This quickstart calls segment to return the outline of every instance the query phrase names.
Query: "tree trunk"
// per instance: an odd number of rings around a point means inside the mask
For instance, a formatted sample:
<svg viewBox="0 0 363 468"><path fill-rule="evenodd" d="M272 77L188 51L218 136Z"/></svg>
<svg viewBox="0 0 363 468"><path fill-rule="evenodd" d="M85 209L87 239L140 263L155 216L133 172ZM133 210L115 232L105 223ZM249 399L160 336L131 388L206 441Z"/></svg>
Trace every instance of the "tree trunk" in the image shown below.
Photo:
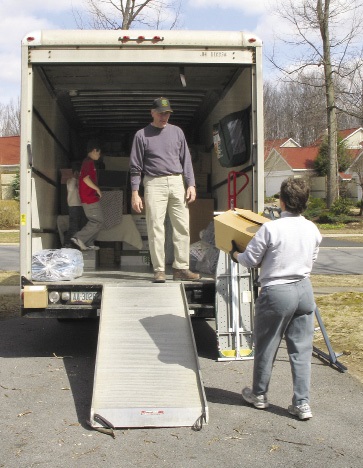
<svg viewBox="0 0 363 468"><path fill-rule="evenodd" d="M128 30L132 21L131 12L131 2L132 4L133 0L127 0L125 8L125 11L123 15L122 28L124 30Z"/></svg>
<svg viewBox="0 0 363 468"><path fill-rule="evenodd" d="M339 196L338 171L337 148L337 120L336 111L335 92L331 59L329 28L329 18L330 0L326 0L323 6L322 0L317 0L317 11L321 36L323 44L323 52L325 79L326 97L328 128L328 141L329 165L327 191L327 206L330 207Z"/></svg>

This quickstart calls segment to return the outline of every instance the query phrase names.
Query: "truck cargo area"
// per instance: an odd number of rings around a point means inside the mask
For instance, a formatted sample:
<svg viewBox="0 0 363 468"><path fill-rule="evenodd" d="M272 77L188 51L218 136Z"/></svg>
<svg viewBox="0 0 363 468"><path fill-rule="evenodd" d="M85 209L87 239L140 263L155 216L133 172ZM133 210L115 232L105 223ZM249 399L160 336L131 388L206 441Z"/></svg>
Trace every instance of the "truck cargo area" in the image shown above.
<svg viewBox="0 0 363 468"><path fill-rule="evenodd" d="M25 36L22 43L21 152L21 245L20 266L23 290L32 284L32 256L43 249L61 249L67 227L68 210L66 198L66 181L70 176L73 162L84 160L87 141L96 137L102 144L102 158L98 169L99 182L108 211L107 223L96 242L100 248L96 259L86 255L83 275L75 280L35 283L45 288L35 291L40 300L29 301L30 307L22 306L22 314L29 317L46 317L69 318L96 316L99 312L104 285L120 281L139 284L152 281L152 270L148 256L148 243L144 214L133 213L130 205L129 156L134 133L151 122L150 107L156 97L164 96L170 99L174 111L169 122L183 128L190 149L196 181L197 199L190 207L191 248L201 241L200 234L213 220L213 213L230 209L229 172L245 173L246 186L232 201L240 207L258 212L263 208L263 155L262 60L261 41L252 34L243 32L181 31L79 31L35 31ZM184 285L190 312L210 315L215 303L214 272L198 270L202 272L202 281ZM234 161L230 165L223 163L222 141L243 151L243 159ZM233 138L223 132L234 126L234 121L224 120L242 113L246 119L244 136L238 126ZM166 226L166 252L169 257L171 245L171 233ZM170 258L166 265L167 283L172 282Z"/></svg>

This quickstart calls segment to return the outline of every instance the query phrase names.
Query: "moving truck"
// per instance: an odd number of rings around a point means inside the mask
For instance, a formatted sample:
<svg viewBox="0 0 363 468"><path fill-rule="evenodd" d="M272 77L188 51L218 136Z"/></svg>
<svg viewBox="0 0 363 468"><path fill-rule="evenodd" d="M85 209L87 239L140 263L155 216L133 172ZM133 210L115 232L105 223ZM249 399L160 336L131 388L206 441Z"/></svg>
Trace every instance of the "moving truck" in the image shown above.
<svg viewBox="0 0 363 468"><path fill-rule="evenodd" d="M163 96L170 99L174 112L169 122L182 127L191 151L197 186L197 200L191 210L190 228L192 246L197 243L200 231L207 228L215 212L223 212L234 206L257 212L263 212L263 115L262 56L261 41L253 34L245 32L219 31L156 31L45 30L32 32L24 37L22 44L21 136L21 221L20 262L22 297L22 315L29 317L54 317L60 319L96 317L99 312L105 283L131 282L136 285L152 279L152 269L148 262L144 217L131 212L128 164L131 144L135 132L151 122L150 108L153 99ZM66 183L73 161L81 161L86 155L86 143L89 138L98 138L102 143L103 164L98 168L101 190L118 202L113 211L121 211L120 225L128 220L140 235L142 244L135 246L116 224L98 238L99 252L84 252L84 270L82 275L72 280L58 281L35 281L32 277L32 259L43 250L62 249L62 222L67 220ZM196 315L213 309L215 285L213 275L202 274L201 281L184 284L190 311Z"/></svg>

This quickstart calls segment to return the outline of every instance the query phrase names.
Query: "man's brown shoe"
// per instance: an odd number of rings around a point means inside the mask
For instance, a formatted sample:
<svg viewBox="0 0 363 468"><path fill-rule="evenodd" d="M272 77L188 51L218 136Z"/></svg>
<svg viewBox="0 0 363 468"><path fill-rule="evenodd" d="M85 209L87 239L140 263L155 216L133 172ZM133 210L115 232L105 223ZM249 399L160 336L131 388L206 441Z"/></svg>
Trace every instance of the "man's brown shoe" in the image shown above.
<svg viewBox="0 0 363 468"><path fill-rule="evenodd" d="M192 272L188 269L174 269L173 267L173 280L176 281L195 281L200 279L200 275L198 273L194 273Z"/></svg>
<svg viewBox="0 0 363 468"><path fill-rule="evenodd" d="M164 271L155 271L154 274L154 278L153 282L156 283L165 283L166 280L165 273Z"/></svg>

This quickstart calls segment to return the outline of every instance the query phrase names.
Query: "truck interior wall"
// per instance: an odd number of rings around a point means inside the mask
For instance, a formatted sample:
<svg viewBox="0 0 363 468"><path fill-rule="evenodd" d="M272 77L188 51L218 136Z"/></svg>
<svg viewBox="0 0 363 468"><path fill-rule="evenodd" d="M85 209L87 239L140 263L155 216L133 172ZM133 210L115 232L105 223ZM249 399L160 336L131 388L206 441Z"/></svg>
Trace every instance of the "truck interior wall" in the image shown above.
<svg viewBox="0 0 363 468"><path fill-rule="evenodd" d="M212 147L213 143L213 126L222 118L231 113L245 109L252 104L251 99L252 92L250 91L252 86L251 79L251 67L244 69L241 74L230 89L213 110L204 123L201 129L201 137L204 145L208 148ZM212 151L212 178L211 183L212 187L226 180L230 171L242 171L244 166L250 165L250 162L242 166L227 168L221 166L214 151ZM229 209L228 204L228 190L227 183L214 191L213 195L216 200L216 204L217 210L222 211ZM246 209L252 209L252 188L251 183L252 177L250 177L250 181L247 187L237 198L237 206ZM242 186L244 179L240 179L237 186Z"/></svg>
<svg viewBox="0 0 363 468"><path fill-rule="evenodd" d="M60 110L56 101L50 93L37 70L34 69L34 80L33 101L34 113L31 144L33 161L32 192L32 229L48 232L34 233L32 237L32 252L44 249L58 247L57 218L59 211L59 188L60 180L59 169L69 166L70 150L69 126L66 119ZM44 177L36 173L41 173ZM48 231L53 231L53 234Z"/></svg>

